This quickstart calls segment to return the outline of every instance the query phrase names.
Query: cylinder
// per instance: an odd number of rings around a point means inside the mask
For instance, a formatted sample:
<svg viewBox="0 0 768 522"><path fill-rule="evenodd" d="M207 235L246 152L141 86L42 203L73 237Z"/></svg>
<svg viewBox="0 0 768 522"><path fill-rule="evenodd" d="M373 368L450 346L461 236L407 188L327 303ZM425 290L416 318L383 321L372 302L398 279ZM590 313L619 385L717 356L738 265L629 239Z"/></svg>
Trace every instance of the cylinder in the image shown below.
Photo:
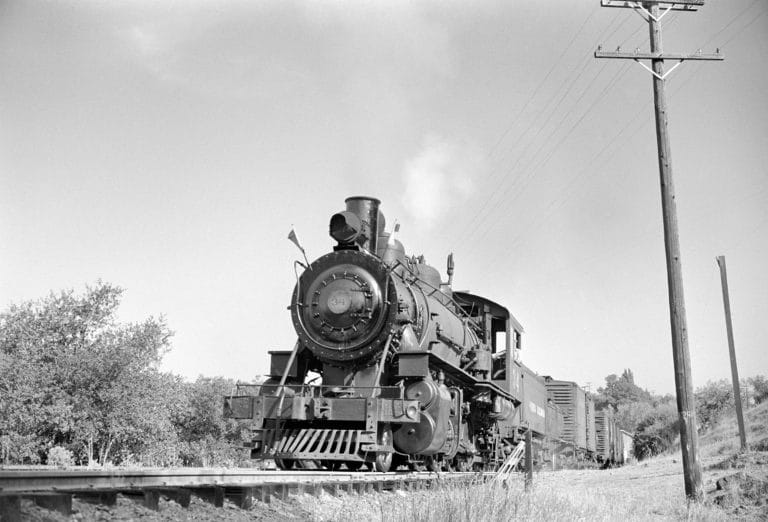
<svg viewBox="0 0 768 522"><path fill-rule="evenodd" d="M376 256L379 231L379 228L384 229L384 220L382 215L380 218L379 211L380 200L362 196L356 196L350 197L345 200L347 211L355 214L360 218L362 225L358 242L363 249Z"/></svg>

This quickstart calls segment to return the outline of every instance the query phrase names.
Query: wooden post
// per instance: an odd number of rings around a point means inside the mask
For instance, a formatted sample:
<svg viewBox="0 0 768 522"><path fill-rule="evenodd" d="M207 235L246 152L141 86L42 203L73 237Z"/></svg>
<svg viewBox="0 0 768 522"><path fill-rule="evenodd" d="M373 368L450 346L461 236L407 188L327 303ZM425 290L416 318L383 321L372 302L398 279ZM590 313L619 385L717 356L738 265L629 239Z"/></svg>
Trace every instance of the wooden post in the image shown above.
<svg viewBox="0 0 768 522"><path fill-rule="evenodd" d="M721 279L728 342L732 377L736 410L740 436L741 450L746 452L747 448L745 425L743 415L742 402L735 350L730 305L725 257L719 255L716 259L719 266Z"/></svg>
<svg viewBox="0 0 768 522"><path fill-rule="evenodd" d="M533 480L533 457L532 438L532 434L530 426L526 432L525 460L526 468L525 489L529 490L532 484Z"/></svg>
<svg viewBox="0 0 768 522"><path fill-rule="evenodd" d="M692 382L682 276L675 195L672 174L671 148L669 142L663 59L652 59L652 68L654 73L653 86L662 205L669 300L676 392L679 418L684 478L686 495L692 500L699 501L703 499L702 471L698 458L698 440L696 424L695 403ZM649 21L651 53L663 54L658 4L654 3L651 7L651 14Z"/></svg>
<svg viewBox="0 0 768 522"><path fill-rule="evenodd" d="M556 469L557 452L553 448L552 455L552 471L555 471Z"/></svg>

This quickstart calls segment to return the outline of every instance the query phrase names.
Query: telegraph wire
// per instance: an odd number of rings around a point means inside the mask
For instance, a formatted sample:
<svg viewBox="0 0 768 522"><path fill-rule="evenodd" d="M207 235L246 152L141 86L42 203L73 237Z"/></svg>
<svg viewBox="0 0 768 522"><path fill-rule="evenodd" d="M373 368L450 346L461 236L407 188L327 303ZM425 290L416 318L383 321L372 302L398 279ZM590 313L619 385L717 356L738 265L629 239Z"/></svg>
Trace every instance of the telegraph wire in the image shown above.
<svg viewBox="0 0 768 522"><path fill-rule="evenodd" d="M763 17L764 15L768 14L768 11L765 11L760 14L755 16L752 20L743 26L732 36L721 45L727 44L733 40L738 36L739 36L759 19Z"/></svg>
<svg viewBox="0 0 768 522"><path fill-rule="evenodd" d="M499 190L502 186L507 185L504 191L505 196L513 187L519 184L519 178L508 177L499 182L497 188L492 192L491 196L485 199L486 205L474 213L472 218L457 237L461 238L465 237L468 232L472 230L478 220L482 223L489 218L492 213L496 210L503 200L494 197L499 195ZM528 143L524 148L511 168L504 169L500 168L490 177L489 182L503 172L514 172L517 167L523 160L530 149L533 145L533 138L530 138L530 131L533 125L537 123L541 115L547 112L551 106L552 102L561 91L556 91L552 95L545 106L531 121L528 126L518 137L518 141L526 135ZM611 31L611 26L614 26L619 17L618 13L600 35L592 46L593 48L610 33L607 37L611 36L626 25L628 18L625 17L623 21ZM582 70L579 77L583 74L585 66L592 60L587 56L578 67ZM574 79L564 93L568 94L570 87L575 83ZM576 69L575 67L568 76L571 77ZM533 162L536 158L530 157L529 163ZM575 41L576 37L573 37L569 46ZM587 23L583 23L580 32ZM590 86L596 79L595 77L589 85ZM509 152L510 154L514 150L514 146ZM491 204L494 199L496 199L495 204ZM543 127L544 126L540 126L540 131ZM547 77L550 75L553 67ZM564 52L561 57L565 55Z"/></svg>
<svg viewBox="0 0 768 522"><path fill-rule="evenodd" d="M573 105L572 109L562 118L559 124L555 126L530 159L527 171L521 175L524 176L504 190L492 211L494 211L504 199L511 189L517 187L518 191L509 202L514 208L514 204L528 187L538 170L545 165L558 149L559 146L567 139L601 99L604 94L608 91L629 68L627 64L618 70L579 119L573 124L565 136L563 136L544 161L536 163L540 153L554 135L561 129L560 125L573 113L581 100L590 90L591 85L596 81L608 64L604 64L602 67L595 75ZM485 229L478 240L482 240L491 229Z"/></svg>
<svg viewBox="0 0 768 522"><path fill-rule="evenodd" d="M716 38L725 31L743 15L749 10L757 4L761 0L752 0L754 1L750 4L735 16L721 29L716 33L709 38L701 47L704 47L712 42Z"/></svg>
<svg viewBox="0 0 768 522"><path fill-rule="evenodd" d="M512 174L518 172L518 166L526 160L531 162L533 158L528 158L528 152L534 144L536 138L544 127L544 125L539 125L539 130L533 135L530 130L539 122L538 118L542 116L549 108L551 102L559 92L558 90L553 96L543 110L539 113L537 117L532 119L521 136L525 136L525 144L519 152L513 164L509 167L504 168L500 166L496 173L506 173L508 176L501 180L494 189L489 197L484 200L484 206L477 211L467 226L465 226L460 235L462 239L467 232L472 230L475 225L479 225L485 222L495 212L511 189L517 187L524 182L522 177L525 173L520 173L518 177ZM570 91L566 90L565 95Z"/></svg>
<svg viewBox="0 0 768 522"><path fill-rule="evenodd" d="M552 213L562 207L574 194L569 189L586 174L589 172L589 167L600 158L605 151L610 147L631 127L636 123L646 109L645 107L641 107L629 121L613 139L602 149L590 159L573 180L561 192L561 196L559 196L545 209L545 213L535 222L534 231L541 227L541 222L550 217ZM650 119L646 118L630 135L628 142L643 128L649 123ZM692 79L693 75L680 84L679 84L670 97L676 94ZM608 160L615 155L615 152L602 161L601 166ZM522 239L522 235L515 238L514 243L511 247L517 246L517 238ZM631 64L626 63L624 73L628 70ZM591 171L596 172L600 169L595 168ZM607 91L605 88L603 93Z"/></svg>
<svg viewBox="0 0 768 522"><path fill-rule="evenodd" d="M485 205L474 216L471 222L464 229L460 235L463 238L466 232L470 230L477 222L482 223L488 219L504 200L503 198L513 188L520 186L528 177L521 173L524 178L508 176L497 186L490 197L485 200ZM496 172L503 172L512 173L517 171L517 167L526 160L527 164L531 164L536 158L528 155L529 150L534 146L535 138L539 135L551 118L553 111L550 111L546 123L539 126L539 130L533 135L529 132L534 125L539 121L536 119L531 120L524 134L527 136L527 144L525 145L512 166ZM555 92L550 99L544 110L539 113L539 117L550 108L552 102L559 92ZM593 83L605 67L604 66L592 80L589 85ZM565 96L570 92L570 88L574 82L571 82L565 92Z"/></svg>
<svg viewBox="0 0 768 522"><path fill-rule="evenodd" d="M589 14L579 29L569 43L566 49L544 77L539 83L533 94L529 97L524 106L517 114L516 118L490 150L487 157L491 157L493 153L503 140L514 127L516 123L521 122L519 118L535 97L570 48L597 11L597 7L593 12ZM550 105L551 101L558 94L555 92L550 99L546 106L534 116L526 129L516 136L515 144L520 143L524 136L529 136L528 132L532 126ZM487 205L475 212L472 218L467 223L457 237L461 238L466 236L476 223L478 219L483 214L483 210L487 210ZM494 170L489 179L489 185L503 186L508 181L504 179L499 183L496 179L508 169L499 168ZM606 27L598 40L614 25L619 18L619 14L617 14ZM486 204L493 199L493 195L497 192L494 188L490 197L485 198ZM515 165L520 162L524 153L518 156L518 160ZM623 21L616 29L620 28L624 23ZM514 144L510 151L510 154L515 148ZM498 161L503 161L505 157L501 157ZM481 223L487 218L483 218L479 220Z"/></svg>
<svg viewBox="0 0 768 522"><path fill-rule="evenodd" d="M487 157L491 157L503 140L519 122L524 121L519 118L541 90L543 86L560 63L574 42L582 32L584 28L598 10L597 6L586 18L579 29L574 35L566 48L544 77L539 83L533 93L527 100L523 107L518 112L514 120L490 150ZM527 136L532 125L539 116L532 118L532 123L524 130L519 134L515 140L515 144L520 143L523 136ZM462 235L467 231L472 229L481 213L479 210L464 228ZM489 185L493 184L495 179L505 171L502 169L497 169L491 176L489 180ZM498 185L504 185L504 180L500 183L496 180ZM514 144L511 150L516 149ZM619 18L615 16L614 21ZM504 156L498 159L503 160Z"/></svg>
<svg viewBox="0 0 768 522"><path fill-rule="evenodd" d="M568 190L588 171L588 167L602 155L641 115L645 108L641 108L624 128L602 149L597 153L565 188L561 193L565 195L564 199L557 198L547 207L539 219L535 221L534 231L539 229L542 222L551 216L553 212L561 207L566 201L572 197L573 193ZM755 0L752 4L743 10L730 21L721 29L706 41L705 46L721 34L748 10L759 1ZM749 27L768 12L764 11L754 17L722 44L724 45L742 34ZM702 65L698 64L696 68L691 75L678 85L670 95L671 97L679 93L685 85L695 77ZM523 234L517 234L506 251L511 251L522 243ZM631 134L630 138L636 134L649 123L647 119ZM605 158L601 165L613 156L613 154ZM754 196L758 196L764 191L760 191Z"/></svg>
<svg viewBox="0 0 768 522"><path fill-rule="evenodd" d="M629 70L630 64L624 64L623 68L619 68L612 78L586 111L581 116L570 128L569 130L551 150L547 157L534 168L530 171L530 175L544 167L555 154L559 151L559 147L572 135L575 130L591 112L598 102L602 100L602 96ZM614 138L609 144L594 157L566 187L568 190L586 172L591 162L595 161L599 156L619 138L634 121L634 117ZM516 246L520 239L525 234L519 233L512 238L510 247ZM549 211L559 201L555 198L545 210L545 212ZM522 195L522 189L512 201L514 202ZM550 214L546 214L542 217L548 217ZM568 194L567 189L564 193ZM535 221L537 224L540 220Z"/></svg>
<svg viewBox="0 0 768 522"><path fill-rule="evenodd" d="M565 80L567 86L564 91L560 90L553 93L542 110L538 114L531 122L523 133L526 136L530 130L537 121L539 117L549 111L549 116L547 120L544 124L539 126L539 132L545 127L554 112L573 86L581 77L584 73L587 65L591 62L591 57L587 56L572 68ZM604 34L610 30L610 26L617 20L618 16L613 19L609 25L598 38L592 47L595 47L599 41L603 38ZM553 101L560 92L564 92L557 106L551 111L549 110ZM572 78L576 70L580 71L575 79L568 83L568 78ZM626 23L625 19L611 34L613 34ZM576 38L574 37L569 44L569 48ZM538 135L538 131L531 140L532 141ZM513 149L509 149L508 153L511 153ZM585 24L582 24L581 32Z"/></svg>
<svg viewBox="0 0 768 522"><path fill-rule="evenodd" d="M510 124L491 148L488 153L489 157L493 155L495 151L511 131L525 110L557 67L576 39L581 33L586 25L599 10L597 5L587 17L557 60L552 66L547 73L534 90L532 95L529 97L524 105L516 115Z"/></svg>
<svg viewBox="0 0 768 522"><path fill-rule="evenodd" d="M552 150L548 156L542 161L535 166L534 170L540 169L548 163L548 162L557 151L558 147L567 139L575 128L584 118L588 112L585 112L579 120L575 125L571 127L571 131L562 139L558 143ZM708 43L715 38L729 27L739 18L755 4L756 4L758 0L754 0L752 4L743 10L730 21L721 30L710 38L707 42ZM763 12L755 17L748 23L743 26L738 33L737 33L726 42L726 43L730 41L737 36L761 17L767 13ZM624 40L621 45L624 45L627 41L631 39L645 28L641 27L626 38ZM623 134L630 125L635 121L642 111L641 110L619 134ZM669 20L667 25L673 24L677 19L677 14L676 12L670 20ZM679 85L674 94L693 77L691 75L686 81ZM516 245L518 243L518 239L523 235L519 233L513 240L512 244ZM622 24L611 32L611 36L617 32L623 25ZM594 159L596 160L599 156L603 154L606 149L605 148L598 153L598 154ZM486 214L492 213L496 208L500 202L496 202L498 203ZM505 196L514 185L514 182L513 185L509 187L503 193ZM580 179L584 172L583 170L577 177L576 179ZM525 178L528 180L532 178L532 172ZM543 148L543 144L537 151L534 155L536 158L536 154ZM486 230L480 238L484 238L488 231ZM633 134L633 135L637 133L642 127L641 125ZM519 196L519 192L517 197L515 197L511 203L515 202ZM570 196L567 195L565 200L563 200L563 204ZM552 208L552 203L547 209L548 210ZM543 217L549 217L549 212ZM614 82L618 78L614 75ZM568 188L573 184L574 183L569 183ZM616 138L610 142L612 143L615 142ZM698 70L698 66L694 73L695 74ZM550 133L550 137L555 133ZM521 192L525 190L524 187ZM516 166L519 161L514 165ZM622 72L626 72L626 69ZM606 92L605 88L603 92ZM565 117L562 121L560 122L564 121Z"/></svg>
<svg viewBox="0 0 768 522"><path fill-rule="evenodd" d="M501 198L497 200L495 205L486 206L476 212L470 224L467 228L471 230L476 221L484 214L486 215L480 219L480 224L492 215L504 199L503 198L513 188L518 185L522 185L521 190L512 202L515 202L520 195L527 187L528 183L533 177L533 173L544 167L556 153L559 147L565 140L569 138L573 131L589 113L588 109L581 117L571 128L567 135L565 135L545 158L537 163L535 163L539 153L546 144L547 139L530 158L530 165L535 165L532 170L528 172L528 175L523 178L507 178L512 180L511 185L508 185L503 192L498 191L494 191L493 195L488 199L493 199L493 197L502 194ZM539 135L541 131L548 123L555 111L570 92L571 87L576 83L583 73L583 70L575 79L571 81L554 110L550 112L545 124L541 126L539 131L535 134L534 139ZM729 22L727 25L710 38L708 42L715 38L729 27L740 17L755 4L759 0L755 0L751 5L746 8ZM526 148L510 170L514 171L521 162L533 143L531 142ZM622 41L621 45L623 45L629 40L633 38L645 28L641 27ZM759 18L766 13L761 13L744 26L742 27L742 31L754 23ZM675 13L666 25L671 25L677 21L677 14ZM547 111L557 93L556 92L540 115ZM626 21L626 20L610 33L610 36L614 35L619 29L621 29ZM626 128L622 129L621 134L625 133L627 127L631 125L637 117L636 115L630 122ZM560 129L556 127L549 135L550 138ZM573 110L572 110L561 119L561 123L564 122ZM610 85L618 80L618 76L615 75ZM602 149L595 158L595 159L604 153L605 149ZM519 237L513 239L513 244L517 244ZM576 178L577 180L584 174L583 170ZM481 240L489 231L485 230L481 237ZM681 87L690 80L690 76L684 83L678 87ZM585 90L579 98L579 102L586 92ZM632 135L636 134L642 127L639 127ZM526 131L530 130L532 124L529 124ZM586 21L582 26L579 31L580 32L586 24ZM729 41L738 36L738 33L732 37ZM547 78L550 75L553 69L550 69ZM571 41L571 45L576 38L575 36ZM570 183L567 188L569 188L574 183ZM505 179L502 185L507 184ZM552 204L549 205L548 209L552 208ZM566 54L562 53L560 59ZM549 217L549 212L548 214L542 217ZM627 72L625 68L622 74ZM563 203L568 199L567 195ZM616 138L610 142L614 142ZM604 88L603 92L607 91ZM494 146L497 146L499 142Z"/></svg>

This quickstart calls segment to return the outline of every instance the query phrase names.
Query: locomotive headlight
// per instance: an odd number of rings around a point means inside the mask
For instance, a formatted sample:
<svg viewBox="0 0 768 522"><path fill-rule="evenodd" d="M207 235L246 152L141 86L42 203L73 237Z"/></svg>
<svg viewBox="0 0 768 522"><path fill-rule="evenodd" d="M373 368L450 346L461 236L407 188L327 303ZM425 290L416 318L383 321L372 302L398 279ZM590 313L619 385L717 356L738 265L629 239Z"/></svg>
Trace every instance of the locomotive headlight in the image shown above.
<svg viewBox="0 0 768 522"><path fill-rule="evenodd" d="M362 223L359 217L353 213L348 211L344 211L333 215L330 221L329 228L329 232L330 236L341 244L348 244L353 242L360 235L362 227Z"/></svg>
<svg viewBox="0 0 768 522"><path fill-rule="evenodd" d="M406 416L411 419L416 420L418 417L419 410L418 409L415 405L411 405L406 408Z"/></svg>

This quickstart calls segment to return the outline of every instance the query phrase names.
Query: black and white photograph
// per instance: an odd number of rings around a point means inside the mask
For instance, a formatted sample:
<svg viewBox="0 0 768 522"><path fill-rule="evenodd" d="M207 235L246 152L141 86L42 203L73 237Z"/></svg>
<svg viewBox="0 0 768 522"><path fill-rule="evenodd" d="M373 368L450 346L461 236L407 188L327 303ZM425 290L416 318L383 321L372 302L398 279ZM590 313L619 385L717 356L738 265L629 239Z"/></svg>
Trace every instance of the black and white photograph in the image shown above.
<svg viewBox="0 0 768 522"><path fill-rule="evenodd" d="M342 522L768 520L768 0L0 0L0 521L197 520Z"/></svg>

